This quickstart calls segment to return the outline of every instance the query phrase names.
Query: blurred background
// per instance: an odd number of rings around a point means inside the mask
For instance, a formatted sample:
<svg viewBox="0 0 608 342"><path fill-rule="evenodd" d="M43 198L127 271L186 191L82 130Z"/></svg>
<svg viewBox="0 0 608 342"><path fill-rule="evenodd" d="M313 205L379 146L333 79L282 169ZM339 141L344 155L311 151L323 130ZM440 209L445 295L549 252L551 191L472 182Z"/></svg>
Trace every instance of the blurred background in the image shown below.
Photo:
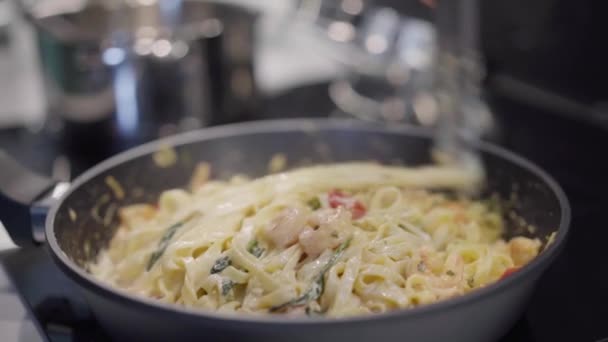
<svg viewBox="0 0 608 342"><path fill-rule="evenodd" d="M437 118L430 90L436 35L432 23L432 10L417 0L369 0L215 1L176 1L168 7L157 6L155 0L0 0L0 138L8 149L20 147L24 152L41 154L29 166L43 173L56 172L58 177L69 178L111 154L163 135L225 123L266 118L348 116L368 120L405 122L433 126ZM542 127L555 120L566 120L598 127L608 122L608 106L604 81L608 76L605 62L608 53L603 42L605 2L588 0L578 1L540 0L533 3L482 1L480 11L481 76L483 101L492 109L476 119L484 138L502 143L519 131L516 118L541 121ZM532 111L528 114L510 106L525 106ZM52 150L43 152L36 143Z"/></svg>
<svg viewBox="0 0 608 342"><path fill-rule="evenodd" d="M130 147L170 134L226 123L263 119L305 117L352 117L365 120L435 126L438 114L432 96L432 80L436 35L431 8L418 0L234 0L228 1L86 0L0 0L0 147L35 171L68 181L101 160ZM564 254L545 276L526 314L504 341L594 341L608 337L602 318L608 317L608 277L598 264L608 260L603 244L608 235L604 228L603 211L606 204L608 162L603 156L608 145L608 75L606 42L608 2L597 0L480 1L480 96L473 120L480 136L523 155L547 169L565 189L574 207L573 233ZM16 287L28 309L22 315L37 328L30 335L16 328L17 340L48 336L51 340L103 340L103 336L63 279L42 251L32 250L12 253L3 262L14 289L0 297L0 311L14 301ZM43 287L32 285L33 270L52 285ZM4 238L0 238L0 248L12 245Z"/></svg>

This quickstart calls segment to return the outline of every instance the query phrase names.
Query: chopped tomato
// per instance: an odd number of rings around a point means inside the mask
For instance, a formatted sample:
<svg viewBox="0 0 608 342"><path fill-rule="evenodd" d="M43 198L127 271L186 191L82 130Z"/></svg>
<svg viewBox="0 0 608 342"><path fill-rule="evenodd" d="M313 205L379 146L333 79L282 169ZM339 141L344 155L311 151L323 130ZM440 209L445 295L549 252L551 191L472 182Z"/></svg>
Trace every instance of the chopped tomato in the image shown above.
<svg viewBox="0 0 608 342"><path fill-rule="evenodd" d="M515 272L519 270L519 267L511 267L506 269L500 278L500 280L502 280L509 276Z"/></svg>
<svg viewBox="0 0 608 342"><path fill-rule="evenodd" d="M341 206L345 207L351 212L353 219L358 219L364 216L366 212L365 206L359 201L354 199L348 195L337 189L331 190L328 195L328 201L331 208L337 208Z"/></svg>
<svg viewBox="0 0 608 342"><path fill-rule="evenodd" d="M351 212L354 220L358 219L364 216L366 212L366 209L363 204L356 200L354 204L350 209Z"/></svg>
<svg viewBox="0 0 608 342"><path fill-rule="evenodd" d="M342 206L346 204L345 200L346 196L342 191L335 189L329 192L328 196L328 200L330 207L335 208Z"/></svg>

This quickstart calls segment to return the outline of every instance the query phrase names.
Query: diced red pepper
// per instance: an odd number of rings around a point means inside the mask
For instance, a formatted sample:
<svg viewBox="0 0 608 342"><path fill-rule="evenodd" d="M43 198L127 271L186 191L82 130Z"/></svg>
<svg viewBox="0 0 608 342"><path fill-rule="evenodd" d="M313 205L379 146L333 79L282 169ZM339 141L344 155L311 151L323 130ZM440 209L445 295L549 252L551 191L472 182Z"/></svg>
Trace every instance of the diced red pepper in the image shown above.
<svg viewBox="0 0 608 342"><path fill-rule="evenodd" d="M509 267L511 268L507 268L502 275L501 274L500 280L502 280L509 276L515 272L519 270L519 267Z"/></svg>
<svg viewBox="0 0 608 342"><path fill-rule="evenodd" d="M358 200L354 200L349 196L345 194L341 191L337 189L331 190L328 195L328 201L331 208L337 208L341 206L345 207L351 212L353 219L358 219L364 216L366 212L365 206Z"/></svg>

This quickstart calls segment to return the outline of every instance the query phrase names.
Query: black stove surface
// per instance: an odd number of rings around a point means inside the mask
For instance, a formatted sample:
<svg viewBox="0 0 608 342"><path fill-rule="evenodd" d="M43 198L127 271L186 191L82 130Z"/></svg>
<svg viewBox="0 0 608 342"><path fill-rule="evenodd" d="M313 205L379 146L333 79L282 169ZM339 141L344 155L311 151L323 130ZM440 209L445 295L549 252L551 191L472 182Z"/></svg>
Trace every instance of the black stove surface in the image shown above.
<svg viewBox="0 0 608 342"><path fill-rule="evenodd" d="M608 206L608 160L604 156L603 149L608 146L608 133L605 128L540 111L496 97L491 99L492 106L499 119L499 134L495 136L496 142L532 160L552 174L565 189L573 208L572 230L569 240L561 255L542 277L525 313L500 342L577 341L597 341L608 337L608 270L603 263L608 260L608 230L605 226L604 212ZM0 259L27 304L50 341L104 341L108 339L91 314L77 288L53 263L44 247L13 250L0 255ZM66 153L52 135L43 132L36 134L17 131L0 131L0 148L6 149L30 167L48 174L56 157ZM328 85L319 85L286 93L268 104L265 118L285 116L286 108L301 108L293 103L304 103L311 98L316 98L314 109L309 103L304 106L319 116L331 112L332 106L326 95ZM81 156L68 154L74 176L105 156ZM306 112L292 112L291 116L306 116Z"/></svg>

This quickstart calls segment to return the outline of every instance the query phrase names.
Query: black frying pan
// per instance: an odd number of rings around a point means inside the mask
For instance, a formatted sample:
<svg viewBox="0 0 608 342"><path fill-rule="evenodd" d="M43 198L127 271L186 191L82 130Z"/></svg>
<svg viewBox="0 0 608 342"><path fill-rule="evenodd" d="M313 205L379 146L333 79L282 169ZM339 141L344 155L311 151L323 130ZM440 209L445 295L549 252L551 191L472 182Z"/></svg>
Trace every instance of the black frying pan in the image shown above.
<svg viewBox="0 0 608 342"><path fill-rule="evenodd" d="M340 341L492 341L503 335L522 312L536 282L564 244L570 217L569 205L561 189L547 174L529 162L507 151L485 143L474 143L474 147L480 151L487 169L487 192L499 192L504 197L516 196L514 211L538 229L532 234L518 225L518 219L512 220L507 235L530 234L546 241L549 234L557 232L555 240L536 259L508 278L464 296L416 308L369 316L341 319L227 316L170 305L124 293L99 282L88 273L86 265L107 245L115 232L117 221L112 208L138 202L154 202L162 190L187 185L197 161L211 162L214 178L225 178L237 172L259 177L266 172L269 159L277 153L286 153L291 167L307 163L372 159L387 163L399 161L409 165L427 163L431 144L431 131L407 126L382 127L367 123L338 120L286 120L270 121L224 126L176 136L139 147L116 156L96 166L75 180L66 192L50 181L31 175L5 156L0 159L0 186L3 193L1 218L14 240L21 245L34 241L32 233L24 224L39 226L44 209L50 205L45 232L50 253L63 271L79 284L97 318L110 335L117 340L208 341L242 340L335 342ZM170 167L159 168L153 160L152 153L168 145L175 147L179 161ZM126 189L124 198L115 194L107 184L107 176L112 176Z"/></svg>

